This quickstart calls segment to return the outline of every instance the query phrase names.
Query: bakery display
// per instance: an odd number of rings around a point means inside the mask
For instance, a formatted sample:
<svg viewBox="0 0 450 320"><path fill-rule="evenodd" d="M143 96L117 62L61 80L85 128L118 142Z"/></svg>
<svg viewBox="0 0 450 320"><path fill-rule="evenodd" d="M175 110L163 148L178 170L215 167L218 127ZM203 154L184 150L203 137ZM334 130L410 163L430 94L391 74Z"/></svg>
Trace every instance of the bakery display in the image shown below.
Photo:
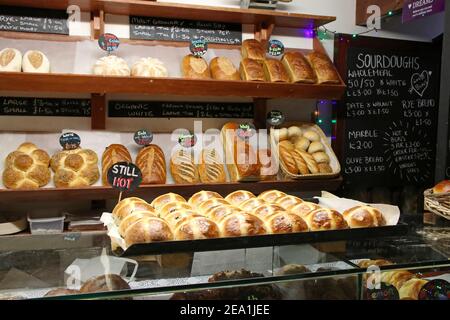
<svg viewBox="0 0 450 320"><path fill-rule="evenodd" d="M249 191L243 190L238 190L228 194L225 198L225 200L229 202L231 205L238 206L245 201L252 198L255 198L255 195Z"/></svg>
<svg viewBox="0 0 450 320"><path fill-rule="evenodd" d="M233 64L229 58L223 57L214 57L210 62L210 68L211 74L213 79L222 80L240 80L240 76L238 71Z"/></svg>
<svg viewBox="0 0 450 320"><path fill-rule="evenodd" d="M199 176L198 172L197 167L194 162L194 157L192 151L188 151L184 149L180 149L175 151L171 158L170 163L170 168L171 174L175 182L179 184L195 183L199 181Z"/></svg>
<svg viewBox="0 0 450 320"><path fill-rule="evenodd" d="M22 64L22 71L30 73L50 73L50 63L48 59L44 53L40 51L36 50L29 50L23 55Z"/></svg>
<svg viewBox="0 0 450 320"><path fill-rule="evenodd" d="M117 223L119 223L126 217L134 212L139 211L145 211L155 213L153 206L148 203L144 200L136 197L130 197L121 200L114 208L112 212L112 215Z"/></svg>
<svg viewBox="0 0 450 320"><path fill-rule="evenodd" d="M102 166L102 182L104 186L109 185L107 175L108 171L113 164L120 162L132 162L131 156L127 148L120 144L112 144L107 147L103 153L101 162Z"/></svg>
<svg viewBox="0 0 450 320"><path fill-rule="evenodd" d="M240 76L242 80L251 81L265 81L264 70L262 64L257 61L257 60L246 58L245 58L240 62L239 73L240 71Z"/></svg>
<svg viewBox="0 0 450 320"><path fill-rule="evenodd" d="M156 217L146 217L137 221L132 224L126 229L123 237L125 242L127 246L134 244L173 240L174 236L170 227L166 221L160 218Z"/></svg>
<svg viewBox="0 0 450 320"><path fill-rule="evenodd" d="M177 194L173 193L167 193L162 195L155 198L151 203L151 204L156 210L160 210L162 207L168 203L173 202L186 202L186 200L181 196Z"/></svg>
<svg viewBox="0 0 450 320"><path fill-rule="evenodd" d="M148 77L168 77L168 72L163 62L155 58L148 57L146 58L142 58L137 61L132 65L131 70L131 76Z"/></svg>
<svg viewBox="0 0 450 320"><path fill-rule="evenodd" d="M141 171L142 175L142 180L141 184L164 184L166 181L166 165L164 153L160 147L154 144L152 144L140 150L136 158L135 162Z"/></svg>
<svg viewBox="0 0 450 320"><path fill-rule="evenodd" d="M245 212L241 212L228 215L222 218L219 225L222 237L231 237L248 236L261 235L267 233L264 222L261 219L254 215Z"/></svg>
<svg viewBox="0 0 450 320"><path fill-rule="evenodd" d="M307 58L313 69L315 73L317 78L317 82L320 84L340 84L340 79L336 69L335 68L329 57L325 54L317 52L313 52L309 54L308 53Z"/></svg>
<svg viewBox="0 0 450 320"><path fill-rule="evenodd" d="M265 79L270 82L289 82L289 77L283 65L279 60L273 59L265 59L263 63L263 72L264 70Z"/></svg>
<svg viewBox="0 0 450 320"><path fill-rule="evenodd" d="M201 57L197 57L191 54L184 57L182 61L181 70L183 78L196 79L211 79L210 71L209 67L206 61Z"/></svg>
<svg viewBox="0 0 450 320"><path fill-rule="evenodd" d="M272 214L265 217L264 220L269 233L277 234L280 233L288 233L305 232L309 230L308 226L304 220L300 216L290 212L284 211L277 211Z"/></svg>
<svg viewBox="0 0 450 320"><path fill-rule="evenodd" d="M242 42L241 51L241 55L243 59L247 58L252 59L261 63L265 60L266 55L266 51L261 43L255 39L247 39Z"/></svg>
<svg viewBox="0 0 450 320"><path fill-rule="evenodd" d="M383 226L386 225L386 221L380 211L375 208L368 206L357 206L347 210L343 212L344 219L346 220L349 227L354 228L363 228Z"/></svg>
<svg viewBox="0 0 450 320"><path fill-rule="evenodd" d="M51 158L50 166L55 173L54 178L55 187L69 188L84 187L92 185L96 183L100 177L97 154L93 150L79 148L72 150L64 150L57 153Z"/></svg>
<svg viewBox="0 0 450 320"><path fill-rule="evenodd" d="M206 191L202 190L194 194L189 198L188 203L194 207L196 207L203 202L212 198L219 198L217 199L223 198L221 195L216 192L210 191Z"/></svg>
<svg viewBox="0 0 450 320"><path fill-rule="evenodd" d="M223 162L220 158L218 152L214 149L203 149L199 157L198 166L199 178L202 183L221 183L226 182L226 175Z"/></svg>
<svg viewBox="0 0 450 320"><path fill-rule="evenodd" d="M110 291L128 290L131 289L127 282L118 275L114 274L105 274L107 275L98 276L88 280L81 287L79 291L81 293L90 293Z"/></svg>
<svg viewBox="0 0 450 320"><path fill-rule="evenodd" d="M93 67L93 75L110 76L130 76L131 71L127 63L124 59L114 55L109 55L101 58L97 60Z"/></svg>
<svg viewBox="0 0 450 320"><path fill-rule="evenodd" d="M343 217L340 213L331 209L321 208L312 211L309 213L303 216L303 218L308 225L308 226L311 231L330 230L344 229L348 228L347 223Z"/></svg>
<svg viewBox="0 0 450 320"><path fill-rule="evenodd" d="M0 72L21 72L22 68L22 55L20 51L16 49L12 48L6 48L0 51Z"/></svg>
<svg viewBox="0 0 450 320"><path fill-rule="evenodd" d="M317 80L315 73L308 61L301 52L288 52L283 55L283 57L281 61L285 68L289 76L290 82L297 83L315 83Z"/></svg>
<svg viewBox="0 0 450 320"><path fill-rule="evenodd" d="M2 177L3 183L7 189L36 189L44 186L48 184L51 178L51 174L49 169L50 157L44 150L40 149L32 143L26 142L22 144L14 151L7 156L5 160L5 165Z"/></svg>

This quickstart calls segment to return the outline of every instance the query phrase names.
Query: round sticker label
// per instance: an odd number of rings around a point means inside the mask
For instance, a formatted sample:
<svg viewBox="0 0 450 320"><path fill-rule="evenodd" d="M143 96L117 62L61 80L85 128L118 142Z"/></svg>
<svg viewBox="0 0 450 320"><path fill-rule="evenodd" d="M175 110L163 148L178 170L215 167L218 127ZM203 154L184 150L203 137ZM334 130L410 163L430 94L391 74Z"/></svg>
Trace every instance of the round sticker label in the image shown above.
<svg viewBox="0 0 450 320"><path fill-rule="evenodd" d="M284 115L281 111L277 110L271 110L273 111L269 111L267 115L267 123L271 126L278 126L284 123L285 119Z"/></svg>
<svg viewBox="0 0 450 320"><path fill-rule="evenodd" d="M418 299L421 300L450 300L450 283L445 280L441 279L435 279L428 282L423 286L419 292Z"/></svg>
<svg viewBox="0 0 450 320"><path fill-rule="evenodd" d="M120 41L116 35L110 33L106 33L99 36L98 43L101 49L106 51L110 53L118 49L120 42Z"/></svg>
<svg viewBox="0 0 450 320"><path fill-rule="evenodd" d="M268 43L268 47L267 51L269 55L274 56L279 56L283 54L284 52L284 46L282 42L278 40L270 40Z"/></svg>
<svg viewBox="0 0 450 320"><path fill-rule="evenodd" d="M141 146L146 146L150 145L153 139L153 133L150 131L145 129L141 129L141 130L136 131L134 135L134 139L135 143Z"/></svg>
<svg viewBox="0 0 450 320"><path fill-rule="evenodd" d="M237 128L237 133L236 133L238 137L244 140L248 140L249 139L256 133L256 129L254 125L250 123L243 123L241 124L240 124L238 130Z"/></svg>
<svg viewBox="0 0 450 320"><path fill-rule="evenodd" d="M64 150L71 150L76 149L80 146L81 142L81 138L76 133L72 132L68 132L61 135L59 141Z"/></svg>
<svg viewBox="0 0 450 320"><path fill-rule="evenodd" d="M202 38L200 39L192 39L190 45L190 50L193 55L197 57L201 57L201 56L205 55L208 49L208 45L207 41Z"/></svg>
<svg viewBox="0 0 450 320"><path fill-rule="evenodd" d="M194 147L197 141L197 138L195 134L191 133L183 133L185 134L181 134L178 139L178 143L183 147L186 148L190 148Z"/></svg>
<svg viewBox="0 0 450 320"><path fill-rule="evenodd" d="M387 285L386 283L381 283L379 289L366 289L366 293L365 296L366 300L399 300L399 295L398 291L395 287L391 285Z"/></svg>
<svg viewBox="0 0 450 320"><path fill-rule="evenodd" d="M137 166L132 163L124 162L119 162L112 165L107 172L107 176L108 182L112 187L121 191L133 191L139 186L142 181L142 174L140 170Z"/></svg>

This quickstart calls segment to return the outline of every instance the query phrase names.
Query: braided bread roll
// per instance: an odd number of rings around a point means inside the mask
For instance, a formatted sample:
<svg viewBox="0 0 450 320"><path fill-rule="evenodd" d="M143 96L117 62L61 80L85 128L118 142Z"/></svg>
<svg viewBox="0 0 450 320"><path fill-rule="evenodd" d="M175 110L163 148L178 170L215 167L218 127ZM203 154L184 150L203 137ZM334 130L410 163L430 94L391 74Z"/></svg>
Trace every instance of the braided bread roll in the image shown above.
<svg viewBox="0 0 450 320"><path fill-rule="evenodd" d="M177 202L175 201L182 202L186 202L186 200L181 196L175 193L166 193L154 199L151 203L152 206L158 211L166 204L172 202Z"/></svg>
<svg viewBox="0 0 450 320"><path fill-rule="evenodd" d="M3 182L6 188L11 189L35 189L47 185L51 177L49 168L50 158L46 152L40 149L35 145L31 143L24 143L19 146L17 150L8 155L5 161L5 168L3 174Z"/></svg>
<svg viewBox="0 0 450 320"><path fill-rule="evenodd" d="M120 162L132 162L131 156L127 148L120 144L112 144L107 147L103 153L101 162L102 162L102 184L106 186L110 184L108 184L107 173L113 164Z"/></svg>
<svg viewBox="0 0 450 320"><path fill-rule="evenodd" d="M78 148L73 150L64 150L57 153L51 158L51 168L55 173L54 177L55 187L83 187L92 185L98 181L100 174L98 167L98 158L95 152L91 150Z"/></svg>
<svg viewBox="0 0 450 320"><path fill-rule="evenodd" d="M278 211L271 215L267 216L264 220L266 224L268 232L276 234L281 233L287 233L304 232L308 231L308 227L305 221L299 216L295 214L285 211Z"/></svg>
<svg viewBox="0 0 450 320"><path fill-rule="evenodd" d="M165 157L163 152L161 148L156 145L152 144L140 150L136 158L135 162L141 171L142 175L142 184L164 184L166 181L166 166Z"/></svg>
<svg viewBox="0 0 450 320"><path fill-rule="evenodd" d="M219 194L217 192L209 191L200 191L192 195L188 201L188 203L194 207L196 207L203 202L212 198L222 199L223 197Z"/></svg>
<svg viewBox="0 0 450 320"><path fill-rule="evenodd" d="M344 229L349 228L345 220L342 215L338 212L334 210L324 208L320 208L312 211L303 217L308 226L311 231L333 230L340 229Z"/></svg>
<svg viewBox="0 0 450 320"><path fill-rule="evenodd" d="M203 149L200 155L198 169L201 183L217 183L226 182L226 176L223 162L219 157L219 155L215 149Z"/></svg>
<svg viewBox="0 0 450 320"><path fill-rule="evenodd" d="M368 206L357 206L344 211L343 215L348 224L350 228L363 228L383 226L386 225L386 221L380 211L375 208Z"/></svg>
<svg viewBox="0 0 450 320"><path fill-rule="evenodd" d="M156 212L152 206L144 200L136 197L130 197L121 200L113 209L112 214L118 226L122 220L134 212L139 211L147 211L153 213L156 217Z"/></svg>
<svg viewBox="0 0 450 320"><path fill-rule="evenodd" d="M174 231L175 239L178 240L190 240L201 239L218 238L220 235L219 229L216 223L209 219L205 217L201 216L192 216L189 218L185 219L178 224Z"/></svg>

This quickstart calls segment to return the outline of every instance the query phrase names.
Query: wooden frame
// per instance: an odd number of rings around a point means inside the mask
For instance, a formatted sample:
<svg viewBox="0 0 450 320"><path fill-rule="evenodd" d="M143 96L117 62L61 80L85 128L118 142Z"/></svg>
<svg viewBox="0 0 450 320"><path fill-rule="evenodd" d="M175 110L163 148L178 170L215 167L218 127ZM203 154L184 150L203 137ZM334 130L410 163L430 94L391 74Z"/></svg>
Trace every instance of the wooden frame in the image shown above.
<svg viewBox="0 0 450 320"><path fill-rule="evenodd" d="M368 6L373 5L378 5L381 10L381 16L384 17L389 16L389 12L392 12L392 14L399 14L402 10L404 4L404 0L356 0L356 13L355 11L356 19L356 24L362 26L367 26L367 19L369 16L367 13Z"/></svg>

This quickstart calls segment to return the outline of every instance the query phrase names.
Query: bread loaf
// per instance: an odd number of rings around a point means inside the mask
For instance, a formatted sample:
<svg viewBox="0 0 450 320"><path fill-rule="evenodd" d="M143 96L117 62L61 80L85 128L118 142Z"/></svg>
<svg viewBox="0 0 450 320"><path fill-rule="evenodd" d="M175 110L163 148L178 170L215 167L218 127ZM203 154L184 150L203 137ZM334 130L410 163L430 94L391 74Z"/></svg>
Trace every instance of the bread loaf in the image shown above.
<svg viewBox="0 0 450 320"><path fill-rule="evenodd" d="M213 198L219 198L217 199L223 198L221 195L216 192L210 191L199 191L190 197L188 203L192 206L196 208L198 205L207 200Z"/></svg>
<svg viewBox="0 0 450 320"><path fill-rule="evenodd" d="M36 73L50 73L50 63L48 59L43 52L36 50L31 50L26 52L23 56L22 64L22 68L23 72Z"/></svg>
<svg viewBox="0 0 450 320"><path fill-rule="evenodd" d="M289 82L289 77L283 65L279 60L273 59L266 59L263 63L263 68L265 76L265 79L270 82Z"/></svg>
<svg viewBox="0 0 450 320"><path fill-rule="evenodd" d="M166 193L154 199L151 203L152 206L158 211L166 204L172 202L186 202L186 200L181 196L177 194L173 193Z"/></svg>
<svg viewBox="0 0 450 320"><path fill-rule="evenodd" d="M166 164L164 154L161 148L156 145L152 144L140 150L136 158L136 164L141 171L142 175L142 184L164 184L166 181Z"/></svg>
<svg viewBox="0 0 450 320"><path fill-rule="evenodd" d="M319 141L315 141L310 144L308 149L308 153L312 154L317 152L321 152L325 151L324 145Z"/></svg>
<svg viewBox="0 0 450 320"><path fill-rule="evenodd" d="M319 141L320 141L320 137L319 134L312 130L308 130L303 133L303 137L304 137L310 141L310 142Z"/></svg>
<svg viewBox="0 0 450 320"><path fill-rule="evenodd" d="M440 182L433 187L433 193L445 193L450 192L450 180L444 180Z"/></svg>
<svg viewBox="0 0 450 320"><path fill-rule="evenodd" d="M153 209L151 210L133 211L122 219L121 219L118 230L120 235L123 237L128 227L137 221L143 218L148 217L157 217L157 216Z"/></svg>
<svg viewBox="0 0 450 320"><path fill-rule="evenodd" d="M51 163L51 169L55 172L54 181L56 187L83 187L95 184L98 180L100 175L98 167L98 157L94 151L87 149L82 149L78 149L61 151L52 156Z"/></svg>
<svg viewBox="0 0 450 320"><path fill-rule="evenodd" d="M310 144L310 142L307 138L303 137L299 137L294 140L294 146L296 150L305 151L307 151Z"/></svg>
<svg viewBox="0 0 450 320"><path fill-rule="evenodd" d="M95 75L108 76L130 76L130 70L127 62L123 59L114 55L109 55L101 58L97 60L93 68L93 72Z"/></svg>
<svg viewBox="0 0 450 320"><path fill-rule="evenodd" d="M303 217L310 213L312 211L318 209L320 209L320 206L314 203L313 203L305 201L304 202L296 204L287 208L287 211L294 213L300 216L301 217Z"/></svg>
<svg viewBox="0 0 450 320"><path fill-rule="evenodd" d="M220 235L219 229L216 223L209 219L205 217L200 216L200 217L193 216L187 219L180 223L178 225L174 231L175 239L178 240L192 240L201 239L218 238Z"/></svg>
<svg viewBox="0 0 450 320"><path fill-rule="evenodd" d="M103 153L102 158L102 182L105 186L109 185L108 182L107 174L112 165L119 162L132 162L131 156L127 148L120 144L112 144L107 147Z"/></svg>
<svg viewBox="0 0 450 320"><path fill-rule="evenodd" d="M278 197L280 198L275 199L275 204L279 205L282 207L286 210L290 207L292 206L303 202L303 200L295 196L289 195L285 195L287 196Z"/></svg>
<svg viewBox="0 0 450 320"><path fill-rule="evenodd" d="M20 145L17 150L8 155L5 161L5 168L3 172L3 183L7 189L36 189L47 185L50 180L51 176L49 168L50 158L48 154L43 150L39 149L36 145L27 142Z"/></svg>
<svg viewBox="0 0 450 320"><path fill-rule="evenodd" d="M181 70L184 78L195 79L211 79L210 72L207 62L201 57L197 57L191 54L184 57L182 61L182 65Z"/></svg>
<svg viewBox="0 0 450 320"><path fill-rule="evenodd" d="M251 212L253 214L264 220L268 216L280 211L284 211L286 210L282 207L278 205L269 203L265 203L253 209Z"/></svg>
<svg viewBox="0 0 450 320"><path fill-rule="evenodd" d="M167 69L163 63L159 60L154 58L149 57L147 58L142 58L133 64L131 70L131 76L148 77L168 77L168 73Z"/></svg>
<svg viewBox="0 0 450 320"><path fill-rule="evenodd" d="M184 184L188 183L192 184L198 182L199 179L197 167L194 162L193 153L184 149L180 149L175 151L171 158L170 163L170 168L172 176L175 182L179 184Z"/></svg>
<svg viewBox="0 0 450 320"><path fill-rule="evenodd" d="M264 218L265 223L267 227L268 232L273 234L286 233L304 232L308 231L308 227L304 220L299 216L295 214L285 211L278 211Z"/></svg>
<svg viewBox="0 0 450 320"><path fill-rule="evenodd" d="M248 58L253 59L261 63L265 60L266 52L260 42L254 39L247 39L243 41L241 48L241 54L243 59Z"/></svg>
<svg viewBox="0 0 450 320"><path fill-rule="evenodd" d="M174 230L178 227L178 225L190 218L195 217L204 217L192 210L180 209L178 210L173 211L166 216L164 220L168 223L170 227Z"/></svg>
<svg viewBox="0 0 450 320"><path fill-rule="evenodd" d="M291 152L291 154L294 160L296 166L300 174L305 175L305 174L309 174L310 170L309 172L308 166L306 162L300 153L300 151L299 150L295 150Z"/></svg>
<svg viewBox="0 0 450 320"><path fill-rule="evenodd" d="M399 291L399 296L400 300L418 300L419 298L419 294L422 288L428 281L423 279L412 278L404 283L401 287Z"/></svg>
<svg viewBox="0 0 450 320"><path fill-rule="evenodd" d="M139 220L132 224L126 229L124 237L125 242L127 247L134 244L145 243L157 242L162 241L168 241L173 240L173 234L170 227L165 220L155 217L146 217Z"/></svg>
<svg viewBox="0 0 450 320"><path fill-rule="evenodd" d="M321 163L317 164L317 166L319 170L320 173L326 174L333 173L333 169L331 167L328 163Z"/></svg>
<svg viewBox="0 0 450 320"><path fill-rule="evenodd" d="M350 228L363 228L383 226L387 224L381 212L375 208L368 206L357 206L344 211L343 215L348 224Z"/></svg>
<svg viewBox="0 0 450 320"><path fill-rule="evenodd" d="M145 211L150 212L156 215L154 208L148 203L144 200L136 197L130 197L121 200L113 209L112 214L118 226L122 220L134 212L141 211Z"/></svg>
<svg viewBox="0 0 450 320"><path fill-rule="evenodd" d="M269 203L271 203L275 201L275 199L279 198L279 197L287 195L285 193L277 190L268 190L263 192L257 197Z"/></svg>
<svg viewBox="0 0 450 320"><path fill-rule="evenodd" d="M261 235L266 233L264 222L259 218L251 214L247 213L234 213L226 216L220 221L219 226L221 233L221 237L229 237L248 236Z"/></svg>
<svg viewBox="0 0 450 320"><path fill-rule="evenodd" d="M299 171L295 160L293 156L293 155L292 151L286 148L280 147L279 150L279 154L280 160L288 172L294 175L298 174Z"/></svg>
<svg viewBox="0 0 450 320"><path fill-rule="evenodd" d="M342 215L338 212L334 210L324 208L320 208L312 211L309 213L303 216L303 218L308 225L309 229L312 231L333 230L340 229L344 229L349 228L345 220Z"/></svg>
<svg viewBox="0 0 450 320"><path fill-rule="evenodd" d="M225 200L229 202L231 205L239 207L241 203L242 203L247 200L253 198L255 198L255 195L249 191L243 190L237 190L239 191L235 191L229 194L225 197Z"/></svg>
<svg viewBox="0 0 450 320"><path fill-rule="evenodd" d="M240 76L238 71L233 64L229 58L223 57L216 57L211 60L210 65L211 74L213 79L224 80L240 80Z"/></svg>
<svg viewBox="0 0 450 320"><path fill-rule="evenodd" d="M291 82L314 83L316 82L316 76L311 66L307 60L302 53L298 52L288 52L283 55L282 62L289 76Z"/></svg>
<svg viewBox="0 0 450 320"><path fill-rule="evenodd" d="M10 48L6 48L0 51L0 72L21 72L22 68L22 56L21 52L16 49Z"/></svg>
<svg viewBox="0 0 450 320"><path fill-rule="evenodd" d="M311 154L308 153L303 151L296 150L295 152L299 154L302 157L306 164L310 173L315 174L319 173L319 168L317 164Z"/></svg>
<svg viewBox="0 0 450 320"><path fill-rule="evenodd" d="M255 197L247 200L243 202L239 205L239 208L244 211L249 212L253 211L256 208L264 204L266 204L267 203L263 200Z"/></svg>
<svg viewBox="0 0 450 320"><path fill-rule="evenodd" d="M307 58L313 69L316 75L319 84L327 83L332 84L339 84L340 82L339 77L335 68L333 64L327 55L322 53L316 52L308 54Z"/></svg>
<svg viewBox="0 0 450 320"><path fill-rule="evenodd" d="M239 69L241 79L243 80L250 81L265 81L264 70L262 64L255 60L247 58L246 58L241 61Z"/></svg>
<svg viewBox="0 0 450 320"><path fill-rule="evenodd" d="M158 209L159 217L164 219L171 213L178 210L193 210L194 208L188 203L180 201L174 201L167 203Z"/></svg>
<svg viewBox="0 0 450 320"><path fill-rule="evenodd" d="M328 155L323 151L319 152L317 152L312 154L313 157L315 161L319 164L323 163L327 163L327 165L330 161L330 159Z"/></svg>
<svg viewBox="0 0 450 320"><path fill-rule="evenodd" d="M207 211L211 208L221 205L230 205L230 203L224 199L218 198L212 198L210 199L205 201L198 205L197 208L198 213L205 215Z"/></svg>
<svg viewBox="0 0 450 320"><path fill-rule="evenodd" d="M216 206L209 209L205 212L205 216L209 218L217 223L219 223L224 217L234 213L243 212L242 210L236 207L229 205L218 205L220 206Z"/></svg>
<svg viewBox="0 0 450 320"><path fill-rule="evenodd" d="M392 285L398 290L400 290L404 283L413 278L415 278L414 274L406 270L397 270L395 271L390 271L382 272L381 275L381 282L383 282L387 284Z"/></svg>
<svg viewBox="0 0 450 320"><path fill-rule="evenodd" d="M200 180L203 183L221 183L226 182L226 176L223 162L220 158L218 152L214 149L203 149L200 155L198 168Z"/></svg>

